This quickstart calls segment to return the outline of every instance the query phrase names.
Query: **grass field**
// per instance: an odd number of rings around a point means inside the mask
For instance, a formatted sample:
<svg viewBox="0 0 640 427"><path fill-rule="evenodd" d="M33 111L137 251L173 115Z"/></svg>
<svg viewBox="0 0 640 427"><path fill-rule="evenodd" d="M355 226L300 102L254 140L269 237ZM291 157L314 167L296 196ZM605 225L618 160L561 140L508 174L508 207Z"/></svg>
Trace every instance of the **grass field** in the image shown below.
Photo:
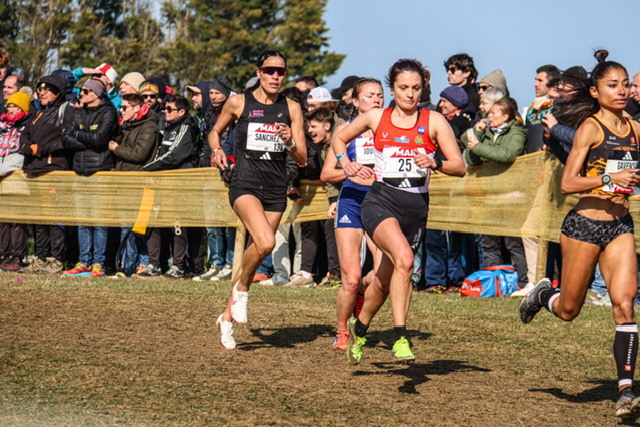
<svg viewBox="0 0 640 427"><path fill-rule="evenodd" d="M237 351L220 350L214 323L228 294L229 282L221 284L162 280L60 279L43 276L1 274L0 279L0 425L37 426L170 425L347 426L426 425L507 426L611 426L621 424L613 415L616 395L615 370L611 352L614 329L609 308L586 307L574 323L562 323L544 311L528 326L517 320L517 299L471 299L441 295L414 294L408 326L417 360L413 365L394 364L390 346L392 325L388 303L371 326L363 362L355 367L348 364L344 353L333 351L330 346L334 331L335 290L304 289L253 286L248 325L236 326ZM634 419L622 425L634 425Z"/></svg>

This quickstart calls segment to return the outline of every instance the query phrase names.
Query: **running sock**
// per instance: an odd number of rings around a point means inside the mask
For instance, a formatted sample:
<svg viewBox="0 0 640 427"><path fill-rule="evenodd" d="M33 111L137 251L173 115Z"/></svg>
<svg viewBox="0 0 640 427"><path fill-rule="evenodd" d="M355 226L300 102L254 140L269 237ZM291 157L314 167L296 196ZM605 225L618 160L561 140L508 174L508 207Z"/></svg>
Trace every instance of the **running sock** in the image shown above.
<svg viewBox="0 0 640 427"><path fill-rule="evenodd" d="M547 310L553 314L552 304L555 299L559 297L560 293L560 288L552 288L550 289L546 289L540 292L538 296L539 301L542 306L544 306Z"/></svg>
<svg viewBox="0 0 640 427"><path fill-rule="evenodd" d="M393 336L393 341L394 343L403 337L406 337L406 325L404 325L398 326L394 325Z"/></svg>
<svg viewBox="0 0 640 427"><path fill-rule="evenodd" d="M368 329L368 325L363 324L359 319L356 319L355 326L355 330L356 336L360 337L364 337Z"/></svg>
<svg viewBox="0 0 640 427"><path fill-rule="evenodd" d="M624 323L620 325L616 325L616 330L613 347L614 358L616 363L618 378L618 387L632 384L633 380L638 350L638 328L636 323Z"/></svg>

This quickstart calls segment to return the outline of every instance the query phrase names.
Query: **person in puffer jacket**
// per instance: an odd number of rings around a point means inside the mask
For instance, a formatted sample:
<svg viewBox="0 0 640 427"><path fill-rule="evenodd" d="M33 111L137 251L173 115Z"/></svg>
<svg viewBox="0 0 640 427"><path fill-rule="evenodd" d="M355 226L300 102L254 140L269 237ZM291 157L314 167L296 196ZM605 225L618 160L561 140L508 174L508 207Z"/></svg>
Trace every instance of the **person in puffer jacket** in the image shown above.
<svg viewBox="0 0 640 427"><path fill-rule="evenodd" d="M74 107L65 100L66 82L62 77L55 75L49 75L41 78L37 84L36 89L41 107L30 116L26 123L25 129L21 132L19 152L25 156L24 160L23 171L29 174L38 174L53 171L69 170L69 164L62 146L61 137L63 131L74 112ZM58 225L43 225L39 224L34 226L36 259L24 271L28 273L49 274L59 274L63 269L63 264L66 254L66 243L64 226ZM46 203L55 205L59 196L56 186L51 187Z"/></svg>
<svg viewBox="0 0 640 427"><path fill-rule="evenodd" d="M81 107L76 109L62 137L63 147L73 153L72 170L81 175L87 176L97 172L111 170L114 166L113 156L108 146L117 129L118 120L116 111L113 105L106 96L106 89L102 82L96 79L89 79L83 85L80 96ZM99 277L104 276L104 267L107 239L107 227L98 227L78 226L79 260L74 269L63 271L63 275ZM99 203L99 199L90 195L77 194L79 197L86 196L90 197L86 203L80 203L79 206L94 206Z"/></svg>

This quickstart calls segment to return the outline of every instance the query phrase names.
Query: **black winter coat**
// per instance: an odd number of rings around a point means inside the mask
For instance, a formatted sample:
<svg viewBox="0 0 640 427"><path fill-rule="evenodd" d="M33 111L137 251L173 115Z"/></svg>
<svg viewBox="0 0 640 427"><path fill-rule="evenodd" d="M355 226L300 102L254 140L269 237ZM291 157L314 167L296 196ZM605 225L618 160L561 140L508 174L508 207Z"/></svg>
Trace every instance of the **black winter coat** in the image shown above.
<svg viewBox="0 0 640 427"><path fill-rule="evenodd" d="M108 150L108 144L116 132L118 123L117 114L113 105L108 98L103 97L100 104L95 107L88 107L76 108L71 120L62 136L62 143L64 148L73 152L72 170L79 174L87 176L99 171L111 170L114 166L113 154Z"/></svg>

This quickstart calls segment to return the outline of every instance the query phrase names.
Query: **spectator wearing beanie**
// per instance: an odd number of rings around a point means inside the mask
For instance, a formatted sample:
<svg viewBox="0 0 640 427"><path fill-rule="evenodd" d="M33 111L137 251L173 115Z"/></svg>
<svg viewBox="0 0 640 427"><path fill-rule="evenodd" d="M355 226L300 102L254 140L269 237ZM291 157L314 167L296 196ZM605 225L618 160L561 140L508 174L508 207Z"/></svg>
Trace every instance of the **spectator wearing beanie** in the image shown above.
<svg viewBox="0 0 640 427"><path fill-rule="evenodd" d="M119 85L121 95L130 94L138 94L139 92L140 85L145 81L145 77L140 73L136 72L132 72L125 75L121 80L120 87Z"/></svg>
<svg viewBox="0 0 640 427"><path fill-rule="evenodd" d="M0 115L0 177L4 177L12 171L23 169L24 156L19 152L21 131L29 117L30 99L26 93L16 92L8 97L6 106L8 111ZM22 261L27 251L27 228L26 224L6 223L0 223L0 271L6 271L17 272L26 266Z"/></svg>
<svg viewBox="0 0 640 427"><path fill-rule="evenodd" d="M117 112L121 106L122 100L115 88L115 84L118 77L117 71L110 65L106 63L103 63L95 68L83 67L78 67L72 71L74 78L76 83L86 76L91 74L92 78L101 81L105 87L109 100L112 102Z"/></svg>
<svg viewBox="0 0 640 427"><path fill-rule="evenodd" d="M472 123L471 113L464 111L468 104L469 100L468 96L465 90L459 86L453 85L444 89L440 94L440 100L437 110L447 119L453 130L459 145L461 136L465 131L471 127Z"/></svg>
<svg viewBox="0 0 640 427"><path fill-rule="evenodd" d="M507 82L502 70L498 69L492 71L488 74L481 78L478 83L478 94L481 95L488 89L494 87L502 90L508 96L509 92L507 86Z"/></svg>

